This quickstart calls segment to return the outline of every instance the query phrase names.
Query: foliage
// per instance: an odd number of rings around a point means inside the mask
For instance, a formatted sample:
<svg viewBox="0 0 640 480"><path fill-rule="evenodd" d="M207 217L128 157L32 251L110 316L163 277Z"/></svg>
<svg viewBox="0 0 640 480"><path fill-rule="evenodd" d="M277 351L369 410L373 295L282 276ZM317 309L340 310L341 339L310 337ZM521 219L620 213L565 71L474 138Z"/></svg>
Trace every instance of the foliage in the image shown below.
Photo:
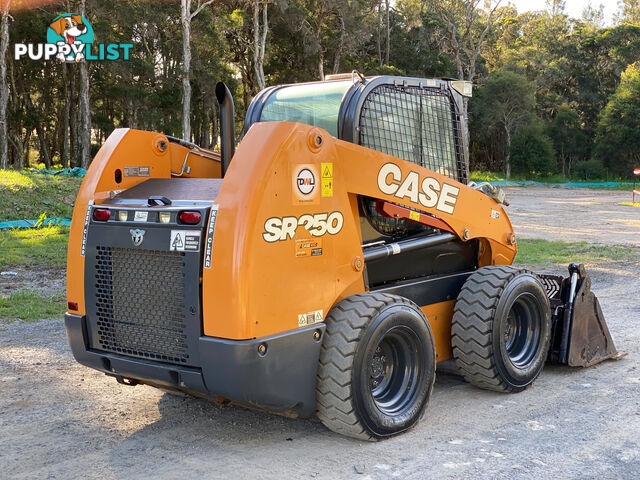
<svg viewBox="0 0 640 480"><path fill-rule="evenodd" d="M498 70L491 73L482 87L478 89L471 105L473 136L474 140L479 143L486 141L492 142L487 146L490 148L497 145L500 153L504 154L504 165L506 176L510 179L511 167L509 160L512 140L520 127L535 117L534 108L535 104L534 95L534 85L522 75L508 70Z"/></svg>
<svg viewBox="0 0 640 480"><path fill-rule="evenodd" d="M621 82L602 114L596 139L596 151L598 156L612 172L620 174L629 173L640 165L640 63L630 66L622 75Z"/></svg>
<svg viewBox="0 0 640 480"><path fill-rule="evenodd" d="M16 264L22 265L45 264L64 265L66 262L69 227L52 226L35 229L0 230L0 250L2 254L0 258L0 266Z"/></svg>
<svg viewBox="0 0 640 480"><path fill-rule="evenodd" d="M31 290L20 290L8 296L0 296L0 320L7 320L12 321L16 320L29 321L34 321L49 318L62 317L66 310L65 296L63 292L59 292L53 295L45 295L39 292Z"/></svg>
<svg viewBox="0 0 640 480"><path fill-rule="evenodd" d="M563 175L570 176L572 168L576 161L586 158L588 155L588 136L583 130L579 114L566 103L559 106L557 111L552 121L546 126L546 134L551 140L559 161L557 168Z"/></svg>
<svg viewBox="0 0 640 480"><path fill-rule="evenodd" d="M600 160L596 158L585 160L577 162L575 169L575 175L579 178L583 180L592 180L597 179L602 177L604 170L603 164Z"/></svg>
<svg viewBox="0 0 640 480"><path fill-rule="evenodd" d="M637 248L631 248L607 245L596 245L586 242L549 241L540 239L519 239L518 244L518 253L514 263L529 265L559 264L564 265L570 261L576 263L598 262L629 261L637 259L639 253Z"/></svg>
<svg viewBox="0 0 640 480"><path fill-rule="evenodd" d="M514 171L528 175L529 177L542 176L554 171L555 167L555 160L554 151L550 139L544 135L542 127L537 121L520 128L514 136L511 146L511 157L513 164Z"/></svg>

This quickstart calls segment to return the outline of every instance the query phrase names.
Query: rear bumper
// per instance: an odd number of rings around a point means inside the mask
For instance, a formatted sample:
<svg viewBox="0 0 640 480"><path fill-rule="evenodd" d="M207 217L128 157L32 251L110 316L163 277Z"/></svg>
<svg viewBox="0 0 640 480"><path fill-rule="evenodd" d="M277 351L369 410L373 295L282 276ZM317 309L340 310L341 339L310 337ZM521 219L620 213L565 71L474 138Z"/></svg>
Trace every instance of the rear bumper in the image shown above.
<svg viewBox="0 0 640 480"><path fill-rule="evenodd" d="M315 411L315 394L316 376L322 336L326 325L321 324L264 338L241 341L234 341L201 336L198 342L200 366L188 367L134 358L89 348L86 317L66 313L65 324L68 339L73 355L78 362L117 378L132 379L152 385L176 389L212 398L217 395L238 403L279 413L302 417L311 416ZM263 354L259 352L259 345L264 345L267 349ZM320 338L313 338L316 331L320 332Z"/></svg>

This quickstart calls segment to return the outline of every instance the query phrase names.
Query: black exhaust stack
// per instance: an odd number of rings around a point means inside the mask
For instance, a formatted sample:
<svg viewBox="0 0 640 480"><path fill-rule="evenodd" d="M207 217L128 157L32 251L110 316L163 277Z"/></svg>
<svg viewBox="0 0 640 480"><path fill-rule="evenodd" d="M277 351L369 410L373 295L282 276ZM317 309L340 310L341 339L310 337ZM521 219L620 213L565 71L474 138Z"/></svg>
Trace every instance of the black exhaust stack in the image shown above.
<svg viewBox="0 0 640 480"><path fill-rule="evenodd" d="M229 89L222 81L216 84L215 92L220 110L220 131L221 147L222 169L222 177L224 177L229 166L231 160L235 152L234 112L234 103Z"/></svg>

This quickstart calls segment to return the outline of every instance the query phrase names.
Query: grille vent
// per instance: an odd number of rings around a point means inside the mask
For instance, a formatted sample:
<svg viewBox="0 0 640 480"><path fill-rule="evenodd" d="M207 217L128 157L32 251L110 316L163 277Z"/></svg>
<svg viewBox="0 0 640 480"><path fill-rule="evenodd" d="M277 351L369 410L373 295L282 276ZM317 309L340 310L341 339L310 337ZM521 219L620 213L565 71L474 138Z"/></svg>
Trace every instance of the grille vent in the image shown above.
<svg viewBox="0 0 640 480"><path fill-rule="evenodd" d="M98 336L101 350L163 362L186 364L189 360L185 329L185 307L184 303L185 265L183 252L173 252L97 246L96 255L96 277L95 281Z"/></svg>

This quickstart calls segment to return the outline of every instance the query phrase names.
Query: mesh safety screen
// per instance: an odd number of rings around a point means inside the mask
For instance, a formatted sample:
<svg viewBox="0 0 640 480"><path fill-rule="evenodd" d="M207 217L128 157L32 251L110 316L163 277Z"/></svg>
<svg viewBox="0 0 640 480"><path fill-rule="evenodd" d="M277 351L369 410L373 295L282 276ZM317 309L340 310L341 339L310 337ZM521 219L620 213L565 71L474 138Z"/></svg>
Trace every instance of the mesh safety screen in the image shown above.
<svg viewBox="0 0 640 480"><path fill-rule="evenodd" d="M389 85L381 85L371 91L365 100L360 115L360 144L364 146L414 163L457 180L461 180L461 174L464 170L461 131L455 112L453 102L448 93L437 88L427 87L409 87Z"/></svg>

